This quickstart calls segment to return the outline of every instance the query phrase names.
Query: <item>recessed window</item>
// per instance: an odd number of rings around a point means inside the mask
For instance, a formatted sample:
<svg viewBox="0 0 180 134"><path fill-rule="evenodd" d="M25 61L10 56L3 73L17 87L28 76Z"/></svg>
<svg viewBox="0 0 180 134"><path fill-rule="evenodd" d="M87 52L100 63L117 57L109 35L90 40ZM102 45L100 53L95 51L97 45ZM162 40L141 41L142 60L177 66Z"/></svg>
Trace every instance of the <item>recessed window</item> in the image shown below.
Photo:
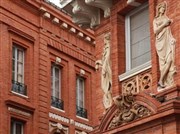
<svg viewBox="0 0 180 134"><path fill-rule="evenodd" d="M84 117L82 118L87 118L87 110L85 108L85 79L83 77L79 76L77 76L76 81L76 112L77 116Z"/></svg>
<svg viewBox="0 0 180 134"><path fill-rule="evenodd" d="M24 58L25 50L23 48L16 46L18 45L13 45L12 52L12 91L13 91L20 94L25 95L27 95L27 87L24 83Z"/></svg>
<svg viewBox="0 0 180 134"><path fill-rule="evenodd" d="M150 61L151 57L150 50L150 33L149 28L150 30L149 21L149 11L148 6L147 4L140 7L139 7L126 16L125 27L126 25L126 71L128 71L143 65Z"/></svg>
<svg viewBox="0 0 180 134"><path fill-rule="evenodd" d="M63 109L63 102L61 98L61 71L62 71L60 67L53 64L51 67L51 106L55 107L56 108L64 110Z"/></svg>
<svg viewBox="0 0 180 134"><path fill-rule="evenodd" d="M10 129L11 133L12 134L24 134L24 122L19 121L14 119L11 119L11 131Z"/></svg>

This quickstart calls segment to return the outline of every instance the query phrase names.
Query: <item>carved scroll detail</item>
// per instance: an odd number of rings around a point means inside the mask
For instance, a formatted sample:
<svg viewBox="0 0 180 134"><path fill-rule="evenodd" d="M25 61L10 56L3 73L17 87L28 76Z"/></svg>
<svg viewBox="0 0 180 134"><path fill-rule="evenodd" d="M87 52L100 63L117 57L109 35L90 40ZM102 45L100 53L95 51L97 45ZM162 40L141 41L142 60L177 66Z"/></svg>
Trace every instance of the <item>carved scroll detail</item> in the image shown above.
<svg viewBox="0 0 180 134"><path fill-rule="evenodd" d="M62 124L58 123L54 123L50 122L49 125L49 130L50 134L52 133L53 134L54 132L59 133L67 134L68 132L68 128L64 127Z"/></svg>
<svg viewBox="0 0 180 134"><path fill-rule="evenodd" d="M142 105L137 103L136 101L135 103L134 96L132 95L122 95L120 96L119 96L115 98L114 97L114 102L115 104L118 108L108 127L108 129L110 129L127 123L137 119L140 118L147 116L151 114L151 111L146 107Z"/></svg>
<svg viewBox="0 0 180 134"><path fill-rule="evenodd" d="M147 89L150 89L152 86L152 76L150 72L144 72L142 73L137 75L126 80L122 82L122 90L124 94L136 94Z"/></svg>

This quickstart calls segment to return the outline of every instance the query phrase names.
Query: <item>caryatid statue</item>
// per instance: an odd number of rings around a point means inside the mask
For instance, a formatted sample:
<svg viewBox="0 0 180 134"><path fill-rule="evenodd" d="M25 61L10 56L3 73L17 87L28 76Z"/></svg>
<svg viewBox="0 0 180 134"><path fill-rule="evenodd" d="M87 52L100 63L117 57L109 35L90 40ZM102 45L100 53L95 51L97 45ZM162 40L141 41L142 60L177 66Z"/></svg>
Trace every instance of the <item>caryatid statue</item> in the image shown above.
<svg viewBox="0 0 180 134"><path fill-rule="evenodd" d="M100 67L101 69L101 87L104 93L103 100L103 104L105 108L106 109L110 108L112 106L112 102L113 102L111 90L112 86L112 72L111 68L110 51L110 33L106 33L108 34L105 34L104 39L104 47L102 55L102 59L101 60L97 60L95 63L95 68L97 71Z"/></svg>
<svg viewBox="0 0 180 134"><path fill-rule="evenodd" d="M162 88L168 87L173 85L174 84L174 80L173 77L176 71L175 64L175 46L176 40L173 38L170 27L173 21L166 16L167 7L167 3L165 1L157 5L156 10L156 15L153 22L153 26L155 35L155 42L157 54L158 54L159 62L160 76L158 84L159 87Z"/></svg>

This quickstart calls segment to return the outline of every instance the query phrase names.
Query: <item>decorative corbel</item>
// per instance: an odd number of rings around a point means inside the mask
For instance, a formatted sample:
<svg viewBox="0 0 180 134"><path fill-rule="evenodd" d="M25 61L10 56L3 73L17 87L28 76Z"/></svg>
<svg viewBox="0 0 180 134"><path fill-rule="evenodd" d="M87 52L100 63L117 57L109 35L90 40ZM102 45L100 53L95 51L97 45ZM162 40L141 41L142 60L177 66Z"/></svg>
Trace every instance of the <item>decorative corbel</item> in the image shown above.
<svg viewBox="0 0 180 134"><path fill-rule="evenodd" d="M112 5L112 1L110 0L85 0L85 3L88 5L93 6L99 8L101 8L104 12L104 18L106 18L110 16L110 9Z"/></svg>
<svg viewBox="0 0 180 134"><path fill-rule="evenodd" d="M78 15L82 17L89 18L90 22L88 23L90 23L90 27L92 28L100 24L100 13L98 8L89 6L85 4L86 3L82 0L77 0L72 4L73 8L72 10L73 14Z"/></svg>

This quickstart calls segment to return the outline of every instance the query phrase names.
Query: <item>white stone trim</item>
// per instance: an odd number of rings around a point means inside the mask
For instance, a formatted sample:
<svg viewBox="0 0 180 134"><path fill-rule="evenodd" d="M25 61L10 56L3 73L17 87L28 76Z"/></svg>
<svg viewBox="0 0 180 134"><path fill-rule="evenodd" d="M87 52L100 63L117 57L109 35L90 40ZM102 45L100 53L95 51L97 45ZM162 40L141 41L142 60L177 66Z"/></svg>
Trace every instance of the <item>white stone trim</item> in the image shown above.
<svg viewBox="0 0 180 134"><path fill-rule="evenodd" d="M10 92L12 93L25 98L29 98L29 97L16 92L12 91Z"/></svg>
<svg viewBox="0 0 180 134"><path fill-rule="evenodd" d="M79 122L77 122L75 120L75 124L73 124L77 127L91 131L94 129L90 126Z"/></svg>
<svg viewBox="0 0 180 134"><path fill-rule="evenodd" d="M31 114L21 110L15 108L9 107L8 106L8 111L10 111L21 115L28 116L28 117L32 115Z"/></svg>
<svg viewBox="0 0 180 134"><path fill-rule="evenodd" d="M54 17L52 21L53 23L58 24L59 24L59 19L55 17Z"/></svg>
<svg viewBox="0 0 180 134"><path fill-rule="evenodd" d="M68 118L62 116L49 112L49 117L55 119L69 124L70 122Z"/></svg>
<svg viewBox="0 0 180 134"><path fill-rule="evenodd" d="M43 14L43 17L49 19L51 17L50 13L46 12Z"/></svg>
<svg viewBox="0 0 180 134"><path fill-rule="evenodd" d="M86 121L90 121L86 118L80 117L81 116L75 116L78 118Z"/></svg>
<svg viewBox="0 0 180 134"><path fill-rule="evenodd" d="M128 0L127 3L127 4L132 6L136 6L136 7L141 5L141 3L137 2L135 1L137 0Z"/></svg>
<svg viewBox="0 0 180 134"><path fill-rule="evenodd" d="M126 52L126 71L130 71L131 69L131 54L130 41L131 37L130 30L130 17L138 12L143 9L147 7L148 7L148 3L145 3L145 4L140 7L139 7L128 14L126 15L125 20L125 42L126 42L125 46Z"/></svg>
<svg viewBox="0 0 180 134"><path fill-rule="evenodd" d="M152 61L150 61L146 63L141 65L142 66L139 66L124 73L120 75L119 76L119 81L122 81L127 79L133 76L142 72L151 68L152 67L151 62Z"/></svg>
<svg viewBox="0 0 180 134"><path fill-rule="evenodd" d="M59 109L55 107L51 106L51 108L61 112L65 113L65 111L61 109Z"/></svg>

